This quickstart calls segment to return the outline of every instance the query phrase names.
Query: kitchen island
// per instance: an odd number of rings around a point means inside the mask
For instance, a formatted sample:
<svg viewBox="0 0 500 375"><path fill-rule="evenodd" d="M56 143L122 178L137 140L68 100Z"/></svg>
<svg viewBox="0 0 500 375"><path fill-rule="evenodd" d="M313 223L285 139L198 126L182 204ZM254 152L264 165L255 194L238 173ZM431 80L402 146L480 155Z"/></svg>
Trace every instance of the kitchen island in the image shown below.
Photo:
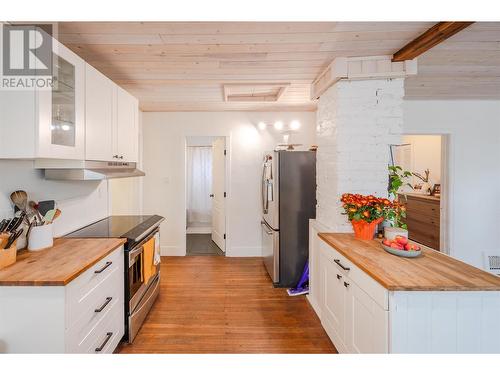
<svg viewBox="0 0 500 375"><path fill-rule="evenodd" d="M338 233L321 233L323 229L312 222L310 248L310 290L309 301L319 316L324 327L339 352L350 353L500 353L500 326L497 321L500 314L500 278L433 250L423 250L422 256L415 258L402 258L385 252L378 241L363 241L355 239L352 234Z"/></svg>
<svg viewBox="0 0 500 375"><path fill-rule="evenodd" d="M55 240L52 248L36 252L20 251L17 262L0 271L0 353L112 353L124 334L124 260L123 245L126 239L78 239L64 238Z"/></svg>

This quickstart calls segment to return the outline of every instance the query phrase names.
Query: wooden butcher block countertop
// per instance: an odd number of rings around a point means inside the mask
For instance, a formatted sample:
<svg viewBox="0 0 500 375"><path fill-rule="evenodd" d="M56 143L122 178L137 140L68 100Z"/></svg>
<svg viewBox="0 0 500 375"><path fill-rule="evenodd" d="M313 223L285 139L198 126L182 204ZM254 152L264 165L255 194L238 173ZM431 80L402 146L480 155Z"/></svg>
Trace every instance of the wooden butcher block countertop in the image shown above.
<svg viewBox="0 0 500 375"><path fill-rule="evenodd" d="M355 239L353 234L319 233L319 237L335 249L388 290L401 291L500 291L500 277L496 276L436 251L423 249L423 254L415 258L405 258L396 256L386 252L381 246L380 242L375 240L369 241Z"/></svg>
<svg viewBox="0 0 500 375"><path fill-rule="evenodd" d="M0 286L62 286L67 284L120 246L125 243L125 239L117 238L110 239L92 238L79 239L73 238L60 238L54 240L54 246L48 249L34 252L26 251L20 251L17 256L17 261L12 265L0 270Z"/></svg>

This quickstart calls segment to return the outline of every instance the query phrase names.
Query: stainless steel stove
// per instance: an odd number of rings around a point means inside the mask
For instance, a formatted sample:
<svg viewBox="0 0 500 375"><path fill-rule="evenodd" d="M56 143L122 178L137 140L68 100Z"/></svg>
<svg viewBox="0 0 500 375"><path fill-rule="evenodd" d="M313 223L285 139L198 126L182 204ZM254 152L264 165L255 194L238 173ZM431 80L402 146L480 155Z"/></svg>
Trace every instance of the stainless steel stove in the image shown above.
<svg viewBox="0 0 500 375"><path fill-rule="evenodd" d="M126 238L125 249L125 297L125 334L124 338L127 342L131 343L135 337L159 293L160 283L160 262L155 265L155 271L148 281L144 281L143 269L144 265L144 245L152 239L155 238L155 246L159 246L160 236L159 227L164 218L156 215L148 216L111 216L82 228L67 235L66 237L81 238Z"/></svg>

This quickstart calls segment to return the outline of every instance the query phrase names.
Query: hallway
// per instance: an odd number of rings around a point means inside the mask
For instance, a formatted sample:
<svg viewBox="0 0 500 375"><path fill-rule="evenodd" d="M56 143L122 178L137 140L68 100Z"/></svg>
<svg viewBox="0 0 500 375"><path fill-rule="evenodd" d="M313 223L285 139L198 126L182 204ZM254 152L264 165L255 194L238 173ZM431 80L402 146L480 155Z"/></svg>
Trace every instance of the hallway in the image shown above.
<svg viewBox="0 0 500 375"><path fill-rule="evenodd" d="M305 296L289 297L284 289L273 288L260 258L236 258L197 256L188 257L162 257L161 291L159 297L132 345L122 345L116 351L123 353L335 353L336 351L322 327L318 318L308 303Z"/></svg>

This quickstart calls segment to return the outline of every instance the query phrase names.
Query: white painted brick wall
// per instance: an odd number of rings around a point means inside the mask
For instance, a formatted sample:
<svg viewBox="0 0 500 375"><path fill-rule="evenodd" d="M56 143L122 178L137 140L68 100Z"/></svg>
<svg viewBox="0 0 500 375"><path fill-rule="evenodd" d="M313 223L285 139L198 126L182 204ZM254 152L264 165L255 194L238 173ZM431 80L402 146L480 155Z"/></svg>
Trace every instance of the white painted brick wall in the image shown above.
<svg viewBox="0 0 500 375"><path fill-rule="evenodd" d="M401 140L403 113L402 107L404 92L404 78L355 81L339 81L325 92L319 100L317 114L317 142L318 146L317 159L317 221L336 232L350 232L353 228L342 213L339 197L346 192L387 196L387 166L389 162L389 144L399 144Z"/></svg>

